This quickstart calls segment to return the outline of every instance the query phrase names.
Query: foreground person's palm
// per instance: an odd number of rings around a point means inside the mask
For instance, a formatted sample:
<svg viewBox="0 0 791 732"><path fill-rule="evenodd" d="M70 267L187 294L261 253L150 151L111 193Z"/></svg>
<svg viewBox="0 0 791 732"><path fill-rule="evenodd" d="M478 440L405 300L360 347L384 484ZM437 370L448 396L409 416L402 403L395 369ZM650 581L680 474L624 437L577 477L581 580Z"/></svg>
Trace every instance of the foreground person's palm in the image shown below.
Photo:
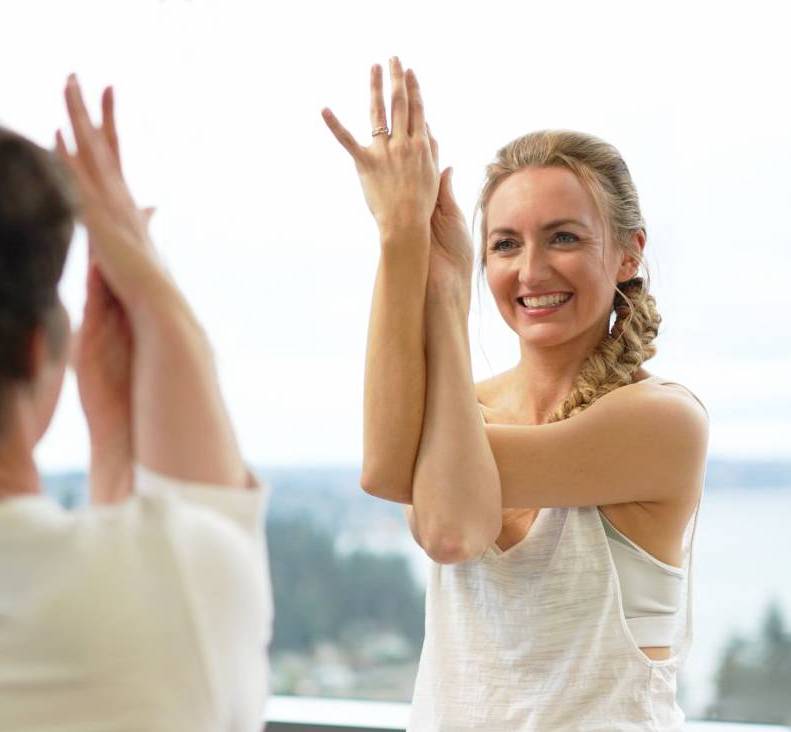
<svg viewBox="0 0 791 732"><path fill-rule="evenodd" d="M89 229L90 258L86 283L86 297L82 322L73 345L72 364L76 374L80 399L88 426L91 445L91 500L95 503L111 503L124 500L131 492L133 452L131 401L131 380L133 345L132 331L124 307L109 287L95 260L94 233ZM97 130L104 137L119 175L121 166L112 90L108 87L102 96L102 124ZM143 220L147 223L152 211L142 211Z"/></svg>
<svg viewBox="0 0 791 732"><path fill-rule="evenodd" d="M76 374L81 403L88 425L91 443L92 465L96 460L111 461L115 481L104 478L91 481L91 500L95 503L111 503L125 499L131 493L131 475L133 456L131 410L131 374L132 340L128 321L121 305L111 294L95 264L89 264L87 294L82 323L74 345L73 366Z"/></svg>

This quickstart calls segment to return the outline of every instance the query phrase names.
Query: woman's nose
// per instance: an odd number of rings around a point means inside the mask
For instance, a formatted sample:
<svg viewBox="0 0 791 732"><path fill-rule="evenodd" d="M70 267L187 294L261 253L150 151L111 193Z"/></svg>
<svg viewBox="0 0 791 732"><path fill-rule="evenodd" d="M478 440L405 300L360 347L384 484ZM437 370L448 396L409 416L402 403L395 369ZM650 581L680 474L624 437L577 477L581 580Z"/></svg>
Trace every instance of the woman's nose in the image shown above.
<svg viewBox="0 0 791 732"><path fill-rule="evenodd" d="M534 289L536 284L539 284L547 279L551 272L551 267L543 247L526 243L517 259L518 275L519 282L529 289Z"/></svg>

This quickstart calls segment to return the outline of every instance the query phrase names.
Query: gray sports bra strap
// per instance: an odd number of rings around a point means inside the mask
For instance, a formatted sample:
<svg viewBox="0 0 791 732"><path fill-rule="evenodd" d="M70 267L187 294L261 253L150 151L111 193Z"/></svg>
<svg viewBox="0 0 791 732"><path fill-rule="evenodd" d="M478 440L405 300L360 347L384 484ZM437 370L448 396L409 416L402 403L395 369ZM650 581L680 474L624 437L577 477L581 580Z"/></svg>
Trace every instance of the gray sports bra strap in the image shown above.
<svg viewBox="0 0 791 732"><path fill-rule="evenodd" d="M708 411L705 405L689 388L682 384L675 382L663 381L658 382L664 385L676 385L682 387L686 391L699 403L708 416Z"/></svg>

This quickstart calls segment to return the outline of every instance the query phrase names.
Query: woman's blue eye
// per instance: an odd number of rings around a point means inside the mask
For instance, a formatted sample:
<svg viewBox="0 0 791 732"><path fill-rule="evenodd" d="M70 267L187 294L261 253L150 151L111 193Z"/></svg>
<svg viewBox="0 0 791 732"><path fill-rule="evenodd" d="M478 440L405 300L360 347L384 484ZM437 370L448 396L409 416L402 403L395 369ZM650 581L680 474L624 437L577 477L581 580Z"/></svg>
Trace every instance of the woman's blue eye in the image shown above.
<svg viewBox="0 0 791 732"><path fill-rule="evenodd" d="M501 246L507 244L514 244L513 240L500 240L495 242L492 249L496 251L502 251L510 249L512 247L507 247Z"/></svg>
<svg viewBox="0 0 791 732"><path fill-rule="evenodd" d="M560 243L573 243L578 241L578 237L572 233L566 232L557 232L555 235L554 240ZM558 237L565 237L565 239L559 241Z"/></svg>

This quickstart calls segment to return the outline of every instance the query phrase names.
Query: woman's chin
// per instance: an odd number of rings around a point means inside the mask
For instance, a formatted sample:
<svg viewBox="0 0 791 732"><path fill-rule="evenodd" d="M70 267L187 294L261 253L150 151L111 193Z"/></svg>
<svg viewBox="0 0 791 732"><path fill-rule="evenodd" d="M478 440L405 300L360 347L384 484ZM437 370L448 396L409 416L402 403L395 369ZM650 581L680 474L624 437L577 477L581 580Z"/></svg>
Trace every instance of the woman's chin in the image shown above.
<svg viewBox="0 0 791 732"><path fill-rule="evenodd" d="M554 323L537 323L526 327L522 324L518 324L516 328L512 323L511 327L525 345L538 348L542 347L546 348L555 347L567 342L573 338L573 334L569 332L569 327Z"/></svg>

